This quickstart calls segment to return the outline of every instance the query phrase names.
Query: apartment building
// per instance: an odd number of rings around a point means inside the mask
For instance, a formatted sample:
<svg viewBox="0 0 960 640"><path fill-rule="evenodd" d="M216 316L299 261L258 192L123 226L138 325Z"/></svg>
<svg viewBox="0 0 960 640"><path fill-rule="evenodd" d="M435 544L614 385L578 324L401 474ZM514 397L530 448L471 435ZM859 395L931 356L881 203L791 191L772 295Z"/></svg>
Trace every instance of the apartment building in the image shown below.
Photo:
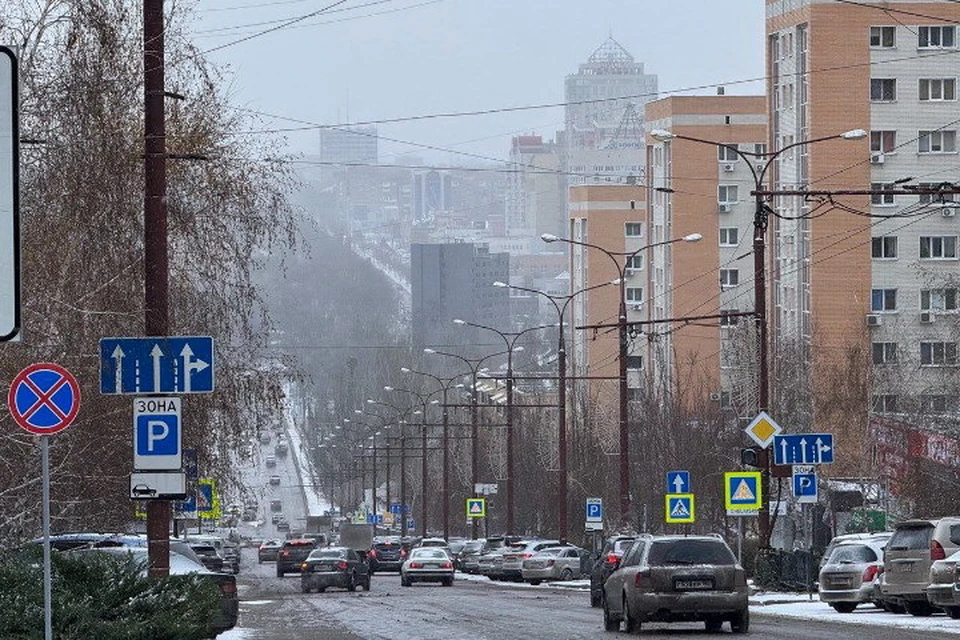
<svg viewBox="0 0 960 640"><path fill-rule="evenodd" d="M752 318L736 314L754 311L753 227L755 207L750 192L754 189L766 153L767 121L765 96L720 96L674 96L646 104L647 132L668 132L676 138L648 137L649 235L647 242L656 245L645 253L649 262L647 306L650 319L658 322L650 327L646 356L648 381L653 392L679 400L685 407L701 407L708 402L737 411L737 415L749 415L756 409L756 351L751 345ZM698 233L704 238L693 246L669 241Z"/></svg>
<svg viewBox="0 0 960 640"><path fill-rule="evenodd" d="M960 183L960 166L956 160L958 119L957 86L959 5L953 2L904 0L860 6L821 0L767 0L767 19L770 137L774 152L801 141L809 142L780 155L775 162L772 186L786 190L872 189L892 191L865 196L839 196L831 200L785 196L774 200L771 325L779 349L804 346L813 401L811 426L839 432L838 444L849 451L862 439L866 412L946 414L958 412L956 391L958 283L957 241L960 225L950 195L910 194L910 188ZM859 128L870 131L864 140L821 139ZM855 375L862 369L872 370L872 376Z"/></svg>

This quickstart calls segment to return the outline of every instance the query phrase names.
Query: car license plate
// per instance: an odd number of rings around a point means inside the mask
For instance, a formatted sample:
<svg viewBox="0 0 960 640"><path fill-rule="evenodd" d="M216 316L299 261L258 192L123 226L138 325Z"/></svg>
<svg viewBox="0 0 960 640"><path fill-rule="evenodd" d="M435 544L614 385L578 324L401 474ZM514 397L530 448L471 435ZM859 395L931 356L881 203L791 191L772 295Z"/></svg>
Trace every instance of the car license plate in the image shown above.
<svg viewBox="0 0 960 640"><path fill-rule="evenodd" d="M905 563L898 563L894 566L898 567L897 571L900 573L909 573L913 572L913 562L907 562Z"/></svg>
<svg viewBox="0 0 960 640"><path fill-rule="evenodd" d="M833 579L830 581L832 585L840 587L845 586L852 586L852 579L846 578L840 578L838 579Z"/></svg>
<svg viewBox="0 0 960 640"><path fill-rule="evenodd" d="M713 582L710 580L677 580L674 587L678 590L708 590L713 588Z"/></svg>

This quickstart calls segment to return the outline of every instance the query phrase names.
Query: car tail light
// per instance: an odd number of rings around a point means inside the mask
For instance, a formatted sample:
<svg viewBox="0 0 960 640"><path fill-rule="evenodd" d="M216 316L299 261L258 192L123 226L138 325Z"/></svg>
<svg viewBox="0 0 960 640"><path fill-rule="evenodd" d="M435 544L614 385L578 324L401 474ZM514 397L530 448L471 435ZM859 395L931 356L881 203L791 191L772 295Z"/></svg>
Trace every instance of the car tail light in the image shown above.
<svg viewBox="0 0 960 640"><path fill-rule="evenodd" d="M236 583L233 581L227 581L220 584L220 590L223 595L232 596L236 596L237 590Z"/></svg>
<svg viewBox="0 0 960 640"><path fill-rule="evenodd" d="M444 569L450 569L453 567L452 562L446 561L441 563L440 567Z"/></svg>
<svg viewBox="0 0 960 640"><path fill-rule="evenodd" d="M615 554L609 554L604 562L609 565L615 567L619 564L620 558Z"/></svg>
<svg viewBox="0 0 960 640"><path fill-rule="evenodd" d="M376 559L377 555L375 549L371 549L369 552L369 557Z"/></svg>
<svg viewBox="0 0 960 640"><path fill-rule="evenodd" d="M410 564L410 568L415 569L423 568L423 563L419 562L411 562Z"/></svg>
<svg viewBox="0 0 960 640"><path fill-rule="evenodd" d="M401 558L406 556L407 554L406 550L405 549L401 549L400 552L400 556Z"/></svg>
<svg viewBox="0 0 960 640"><path fill-rule="evenodd" d="M936 560L941 560L945 559L946 555L944 549L940 543L933 539L930 543L930 559L935 561Z"/></svg>
<svg viewBox="0 0 960 640"><path fill-rule="evenodd" d="M282 551L278 553L281 556L288 556L291 554L287 551Z"/></svg>
<svg viewBox="0 0 960 640"><path fill-rule="evenodd" d="M652 586L649 572L639 571L635 575L634 584L636 588L641 589L648 588Z"/></svg>
<svg viewBox="0 0 960 640"><path fill-rule="evenodd" d="M342 571L346 571L348 566L348 565L346 561L341 561L337 563L337 568Z"/></svg>
<svg viewBox="0 0 960 640"><path fill-rule="evenodd" d="M518 556L522 559L526 559L531 558L533 554L529 553L523 553Z"/></svg>
<svg viewBox="0 0 960 640"><path fill-rule="evenodd" d="M867 566L862 575L862 581L865 583L873 581L882 569L876 565Z"/></svg>

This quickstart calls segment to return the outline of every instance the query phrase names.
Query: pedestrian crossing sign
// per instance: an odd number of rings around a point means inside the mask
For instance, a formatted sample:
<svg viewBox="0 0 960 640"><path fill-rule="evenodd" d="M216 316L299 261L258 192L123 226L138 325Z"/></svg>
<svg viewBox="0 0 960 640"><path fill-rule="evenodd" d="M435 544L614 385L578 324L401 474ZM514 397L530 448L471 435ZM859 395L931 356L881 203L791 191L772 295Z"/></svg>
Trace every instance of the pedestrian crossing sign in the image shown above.
<svg viewBox="0 0 960 640"><path fill-rule="evenodd" d="M693 523L695 520L695 501L694 494L665 494L665 519L667 523Z"/></svg>
<svg viewBox="0 0 960 640"><path fill-rule="evenodd" d="M724 491L725 495L725 506L728 511L756 511L760 509L762 504L761 487L761 472L729 472L725 473Z"/></svg>
<svg viewBox="0 0 960 640"><path fill-rule="evenodd" d="M485 517L485 498L468 498L466 501L466 510L468 518L478 518Z"/></svg>

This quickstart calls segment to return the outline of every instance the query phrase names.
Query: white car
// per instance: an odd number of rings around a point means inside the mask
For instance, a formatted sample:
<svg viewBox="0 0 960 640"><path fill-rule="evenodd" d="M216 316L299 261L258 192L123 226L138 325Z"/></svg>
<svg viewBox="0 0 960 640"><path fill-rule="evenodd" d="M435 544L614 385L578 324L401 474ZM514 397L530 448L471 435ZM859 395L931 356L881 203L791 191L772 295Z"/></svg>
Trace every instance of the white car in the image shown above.
<svg viewBox="0 0 960 640"><path fill-rule="evenodd" d="M435 547L421 547L412 549L406 561L402 564L400 572L401 576L401 586L410 587L414 581L439 582L445 586L452 586L454 581L454 568L452 559L443 549Z"/></svg>

